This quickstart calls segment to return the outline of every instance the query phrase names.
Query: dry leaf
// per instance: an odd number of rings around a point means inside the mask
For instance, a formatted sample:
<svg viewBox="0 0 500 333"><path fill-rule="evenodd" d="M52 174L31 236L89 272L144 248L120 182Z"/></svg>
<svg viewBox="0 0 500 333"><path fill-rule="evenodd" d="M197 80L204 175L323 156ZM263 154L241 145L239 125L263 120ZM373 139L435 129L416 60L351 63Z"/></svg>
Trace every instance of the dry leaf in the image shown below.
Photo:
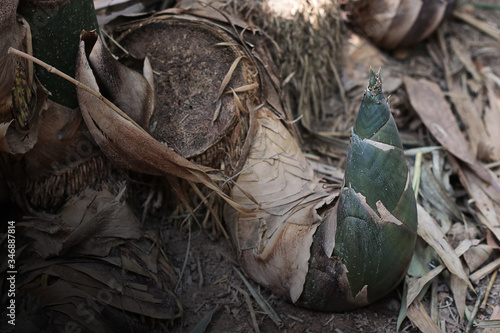
<svg viewBox="0 0 500 333"><path fill-rule="evenodd" d="M415 302L410 305L407 310L407 315L410 320L423 332L430 333L442 333L441 331L433 321L426 311L423 304L421 303L419 299L416 299Z"/></svg>
<svg viewBox="0 0 500 333"><path fill-rule="evenodd" d="M487 141L491 147L491 151L490 158L495 161L500 160L500 131L498 130L500 127L500 96L499 87L495 88L494 82L496 81L498 86L499 79L490 68L484 67L482 73L485 80L485 84L487 91L489 106L484 109L484 122L486 130L485 137L487 134Z"/></svg>
<svg viewBox="0 0 500 333"><path fill-rule="evenodd" d="M469 280L467 275L464 270L461 262L458 256L448 242L445 235L435 220L427 213L423 207L417 204L418 216L418 233L429 245L433 247L443 261L446 266L451 273L456 275L466 283L472 290L473 287Z"/></svg>
<svg viewBox="0 0 500 333"><path fill-rule="evenodd" d="M498 258L479 269L472 274L470 276L470 280L474 282L474 283L478 283L481 279L488 275L500 267L500 258Z"/></svg>
<svg viewBox="0 0 500 333"><path fill-rule="evenodd" d="M453 296L454 301L457 308L457 311L459 315L461 320L463 320L465 311L466 303L467 287L467 283L455 275L453 273L450 278L450 289L452 290ZM465 272L468 273L468 271Z"/></svg>
<svg viewBox="0 0 500 333"><path fill-rule="evenodd" d="M493 252L493 248L486 244L479 244L471 247L468 251L464 253L464 259L468 266L470 271L473 272L478 268L485 262L490 258Z"/></svg>
<svg viewBox="0 0 500 333"><path fill-rule="evenodd" d="M460 159L470 164L475 164L476 160L474 155L467 140L461 131L449 105L445 98L441 89L437 84L425 79L416 80L406 75L404 81L411 105L419 115L421 119L429 130L437 140L453 154Z"/></svg>
<svg viewBox="0 0 500 333"><path fill-rule="evenodd" d="M406 299L406 307L410 306L427 284L437 276L445 269L445 265L439 265L419 278L410 278L408 284L408 289ZM455 250L454 254L458 257L468 250L472 243L470 240L463 240Z"/></svg>
<svg viewBox="0 0 500 333"><path fill-rule="evenodd" d="M468 141L460 130L456 119L440 88L437 84L425 79L416 80L406 75L404 80L411 105L419 115L421 119L428 129L438 141L441 144L452 154L467 164L479 177L493 186L493 190L500 193L500 185L494 176L482 165L477 162L476 157Z"/></svg>
<svg viewBox="0 0 500 333"><path fill-rule="evenodd" d="M24 297L35 297L45 313L52 313L50 328L54 329L73 321L77 327L102 332L111 332L122 326L133 327L142 325L140 318L144 316L158 320L170 320L174 318L177 306L175 296L169 291L175 280L172 269L155 244L158 244L151 233L146 236L139 222L126 202L120 202L121 193L116 196L106 190L98 191L87 189L82 193L67 202L57 215L39 214L33 217L27 222L17 222L23 234L34 239L23 253L18 255L18 293ZM32 317L26 320L37 322Z"/></svg>
<svg viewBox="0 0 500 333"><path fill-rule="evenodd" d="M462 183L467 190L469 194L475 201L475 205L478 211L477 216L480 222L486 226L495 236L500 241L500 191L496 190L495 186L490 186L490 184L485 184L485 182L477 177L476 174L464 168L460 174Z"/></svg>

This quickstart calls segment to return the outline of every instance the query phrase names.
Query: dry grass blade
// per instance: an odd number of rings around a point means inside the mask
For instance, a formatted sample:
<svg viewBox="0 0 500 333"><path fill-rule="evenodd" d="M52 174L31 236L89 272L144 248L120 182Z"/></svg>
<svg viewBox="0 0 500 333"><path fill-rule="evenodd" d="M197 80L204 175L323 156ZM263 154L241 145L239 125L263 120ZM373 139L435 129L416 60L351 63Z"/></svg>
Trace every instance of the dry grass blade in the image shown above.
<svg viewBox="0 0 500 333"><path fill-rule="evenodd" d="M477 297L476 302L474 306L473 310L469 319L465 332L468 333L469 333L471 329L474 322L476 316L478 312L481 301L484 294L482 291L481 294Z"/></svg>
<svg viewBox="0 0 500 333"><path fill-rule="evenodd" d="M427 154L436 151L442 150L445 149L441 146L430 146L428 147L421 147L415 148L405 149L404 154L405 152L405 156L415 156L420 153L423 154Z"/></svg>
<svg viewBox="0 0 500 333"><path fill-rule="evenodd" d="M475 271L484 263L489 259L490 259L493 253L493 248L486 244L479 244L471 247L464 255L464 259L471 272Z"/></svg>
<svg viewBox="0 0 500 333"><path fill-rule="evenodd" d="M226 87L229 83L236 68L238 64L243 58L243 56L239 56L241 57L236 58L232 64L226 75L223 80L219 89L217 97L217 100L219 100L223 93Z"/></svg>
<svg viewBox="0 0 500 333"><path fill-rule="evenodd" d="M477 216L480 222L486 226L495 236L500 241L500 192L496 190L495 185L498 186L498 181L492 184L487 184L478 177L472 172L466 169L465 168L461 174L460 173L462 183L469 193L471 197L475 200L475 205L478 212Z"/></svg>
<svg viewBox="0 0 500 333"><path fill-rule="evenodd" d="M250 297L247 292L246 292L240 288L234 285L230 285L244 296L247 307L250 313L253 328L256 333L260 333L260 330L257 322L256 319L255 313Z"/></svg>
<svg viewBox="0 0 500 333"><path fill-rule="evenodd" d="M457 309L459 315L461 320L463 320L465 311L466 304L467 284L462 280L455 275L452 274L450 278L450 289L452 290L453 296Z"/></svg>
<svg viewBox="0 0 500 333"><path fill-rule="evenodd" d="M229 235L227 233L221 220L218 215L214 210L212 206L208 201L206 197L198 188L194 183L190 182L191 188L195 191L196 195L200 198L212 215L223 234L226 239L229 239Z"/></svg>
<svg viewBox="0 0 500 333"><path fill-rule="evenodd" d="M283 324L280 318L266 300L255 290L244 276L237 268L233 266L234 271L236 272L241 279L263 311L266 312L271 319L275 324L278 328L283 326Z"/></svg>
<svg viewBox="0 0 500 333"><path fill-rule="evenodd" d="M415 194L415 198L418 198L419 189L420 187L420 183L422 168L422 153L418 152L415 159L414 176L412 182L412 187Z"/></svg>
<svg viewBox="0 0 500 333"><path fill-rule="evenodd" d="M488 298L495 282L499 271L497 270L495 270L492 275L486 291L484 297L483 301L480 307L482 311L483 310L485 309L487 304Z"/></svg>
<svg viewBox="0 0 500 333"><path fill-rule="evenodd" d="M497 130L500 128L500 97L498 91L495 87L495 85L500 87L500 78L493 72L492 68L484 67L481 72L484 78L487 94L489 106L484 109L484 122L487 135L485 135L486 142L490 151L488 158L495 161L500 160L500 131Z"/></svg>

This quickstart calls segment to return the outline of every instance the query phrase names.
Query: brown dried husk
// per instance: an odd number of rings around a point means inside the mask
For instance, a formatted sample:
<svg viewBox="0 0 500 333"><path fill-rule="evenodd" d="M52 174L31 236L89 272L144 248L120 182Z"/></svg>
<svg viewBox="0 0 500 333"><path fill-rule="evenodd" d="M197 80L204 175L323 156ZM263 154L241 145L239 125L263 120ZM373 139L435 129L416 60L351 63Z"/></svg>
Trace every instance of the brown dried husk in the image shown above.
<svg viewBox="0 0 500 333"><path fill-rule="evenodd" d="M256 110L255 136L245 167L237 179L237 186L233 187L231 195L234 200L250 209L255 210L254 214L245 214L227 206L224 216L234 244L238 251L238 257L245 271L251 278L295 303L301 295L309 268L309 258L314 255L311 251L314 236L318 227L332 211L338 195L338 190L327 187L315 173L300 148L296 140L286 128L280 119L267 109ZM333 249L335 226L328 223L330 227L326 239Z"/></svg>
<svg viewBox="0 0 500 333"><path fill-rule="evenodd" d="M453 10L457 2L456 0L436 1L422 1L404 0L400 1L388 0L351 0L347 2L347 10L352 17L352 23L358 28L378 46L385 49L392 49L411 46L416 44L426 38L436 30L439 25Z"/></svg>
<svg viewBox="0 0 500 333"><path fill-rule="evenodd" d="M156 108L151 118L149 129L152 137L147 139L154 146L160 141L168 152L177 153L194 163L216 181L223 179L206 166L222 171L225 177L230 177L240 171L245 162L253 135L252 124L252 111L265 105L282 119L290 119L280 97L279 82L275 69L261 35L242 31L247 27L245 23L210 8L198 8L194 10L175 9L166 11L149 18L120 26L115 32L116 38L131 55L137 58L148 57L155 72L159 73L155 78ZM208 195L207 191L191 196L184 193L192 193L192 186L184 183L175 184L167 177L176 197L189 206L194 207L198 204L197 197ZM159 146L156 167L158 171L169 157L161 158ZM199 182L196 178L177 172L178 177L185 180ZM215 202L212 212L219 216L220 203ZM144 171L151 174L163 176L174 173L164 168L164 174ZM144 152L138 151L135 159L145 160ZM292 132L297 133L293 124L286 124ZM193 170L195 164L183 163ZM222 194L226 201L234 203L230 198ZM240 205L236 205L237 210L246 210ZM214 190L213 184L209 184L210 189Z"/></svg>
<svg viewBox="0 0 500 333"><path fill-rule="evenodd" d="M268 60L267 50L262 46L262 41L246 33L241 40L238 35L242 28L230 26L222 16L219 21L209 19L215 12L208 9L204 11L197 10L195 15L190 15L190 11L169 11L146 20L132 23L119 27L115 32L120 43L132 55L139 58L148 57L154 70L160 74L156 76L155 89L157 106L150 122L150 131L152 136L184 157L206 166L223 169L228 176L239 170L248 149L244 143L249 130L249 111L267 101L281 117L286 117L278 95L277 79ZM246 45L247 39L253 47Z"/></svg>

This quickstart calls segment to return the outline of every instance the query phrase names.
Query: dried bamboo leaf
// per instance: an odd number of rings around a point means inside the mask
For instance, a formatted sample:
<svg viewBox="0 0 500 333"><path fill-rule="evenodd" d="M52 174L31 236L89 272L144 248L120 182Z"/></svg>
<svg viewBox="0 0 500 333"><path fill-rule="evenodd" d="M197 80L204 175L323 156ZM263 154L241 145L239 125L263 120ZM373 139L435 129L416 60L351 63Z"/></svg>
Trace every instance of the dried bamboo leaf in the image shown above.
<svg viewBox="0 0 500 333"><path fill-rule="evenodd" d="M214 313L217 311L218 307L215 307L215 308L206 313L205 315L199 322L191 331L190 333L205 333L212 319Z"/></svg>
<svg viewBox="0 0 500 333"><path fill-rule="evenodd" d="M465 311L466 304L467 284L457 276L452 274L450 278L450 289L452 290L453 296L454 301L457 308L457 311L459 315L461 320L463 320Z"/></svg>
<svg viewBox="0 0 500 333"><path fill-rule="evenodd" d="M484 122L488 139L487 141L491 147L491 153L490 158L495 161L500 159L500 134L498 130L500 126L500 95L498 81L497 82L498 87L495 90L494 79L498 80L490 68L483 68L481 73L485 79L485 84L487 91L489 106L485 108L484 118Z"/></svg>
<svg viewBox="0 0 500 333"><path fill-rule="evenodd" d="M244 58L241 56L237 58L236 58L229 69L224 78L220 87L219 86L219 91L217 96L217 100L221 97L234 72L238 63Z"/></svg>
<svg viewBox="0 0 500 333"><path fill-rule="evenodd" d="M468 251L464 253L464 259L468 266L470 271L473 272L478 268L490 258L493 252L493 248L486 244L479 244L471 247Z"/></svg>
<svg viewBox="0 0 500 333"><path fill-rule="evenodd" d="M413 278L408 281L408 290L406 298L406 307L409 307L410 305L417 297L429 282L431 281L445 269L445 265L439 265L424 275L417 279ZM462 255L466 251L467 251L472 244L470 240L464 240L455 250L454 254L458 257Z"/></svg>
<svg viewBox="0 0 500 333"><path fill-rule="evenodd" d="M467 23L495 39L500 41L500 30L488 23L478 19L466 12L457 10L453 14L453 16Z"/></svg>
<svg viewBox="0 0 500 333"><path fill-rule="evenodd" d="M489 320L484 322L480 321L478 322L478 326L483 327L486 329L482 332L485 333L495 333L495 328L496 328L500 327L500 306L496 305L494 308ZM495 322L496 325L492 325L490 324L494 324L488 321L490 321Z"/></svg>
<svg viewBox="0 0 500 333"><path fill-rule="evenodd" d="M425 79L416 80L407 76L404 80L411 105L419 115L426 126L436 139L455 156L466 163L482 180L492 185L490 190L497 193L493 198L499 198L500 190L500 185L491 172L478 162L470 145L461 131L448 103L447 102L441 89L438 85Z"/></svg>
<svg viewBox="0 0 500 333"><path fill-rule="evenodd" d="M233 265L233 268L238 275L242 280L251 293L252 295L263 311L265 311L275 324L278 328L283 326L283 324L280 318L274 310L265 299L265 298L256 291L246 279L242 273L235 267Z"/></svg>
<svg viewBox="0 0 500 333"><path fill-rule="evenodd" d="M453 250L446 239L446 237L437 223L425 210L422 206L418 205L417 206L419 220L418 229L418 233L428 244L434 248L452 274L456 275L466 283L472 290L473 288L458 256Z"/></svg>
<svg viewBox="0 0 500 333"><path fill-rule="evenodd" d="M416 298L415 302L410 305L407 310L407 315L410 320L423 332L434 333L441 333L441 331L433 321L426 311L423 304Z"/></svg>
<svg viewBox="0 0 500 333"><path fill-rule="evenodd" d="M486 226L495 236L500 241L500 192L493 186L487 185L473 173L466 169L464 169L461 175L461 182L467 190L470 195L475 201L475 205L478 211L477 216L480 222Z"/></svg>
<svg viewBox="0 0 500 333"><path fill-rule="evenodd" d="M483 278L492 272L500 267L500 258L498 258L480 269L479 269L472 274L470 276L470 280L474 282L475 283L477 283Z"/></svg>
<svg viewBox="0 0 500 333"><path fill-rule="evenodd" d="M419 115L426 126L436 139L453 154L460 159L470 164L475 164L475 157L470 147L469 143L461 131L448 103L445 98L443 93L438 85L425 79L416 80L406 75L404 80L409 98L412 106Z"/></svg>
<svg viewBox="0 0 500 333"><path fill-rule="evenodd" d="M460 211L454 199L450 197L441 180L439 180L431 169L430 163L425 163L422 168L422 174L421 185L422 195L439 211L444 213L451 218L455 220L462 220L463 216L459 213Z"/></svg>

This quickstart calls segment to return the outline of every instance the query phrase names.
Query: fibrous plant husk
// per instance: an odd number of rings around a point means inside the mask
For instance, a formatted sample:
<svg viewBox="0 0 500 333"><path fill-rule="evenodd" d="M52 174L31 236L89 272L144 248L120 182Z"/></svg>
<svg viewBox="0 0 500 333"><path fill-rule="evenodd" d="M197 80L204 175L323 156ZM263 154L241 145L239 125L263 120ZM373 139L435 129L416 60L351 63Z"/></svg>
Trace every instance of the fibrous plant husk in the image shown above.
<svg viewBox="0 0 500 333"><path fill-rule="evenodd" d="M221 191L216 183L238 172L245 161L253 132L250 128L250 111L266 102L280 118L289 118L279 96L279 83L265 46L258 37L251 34L238 35L244 28L242 21L228 19L218 11L210 9L193 11L176 9L159 13L150 18L121 26L115 32L120 43L135 57L148 57L155 72L156 108L150 120L149 131L151 135L134 127L130 122L124 120L124 126L113 125L118 131L129 125L129 142L119 148L115 140L102 143L111 149L123 149L116 161L135 171L165 177L171 185L173 180L169 175L177 176L189 182L202 182L231 203L231 199ZM184 183L183 191L179 191L179 184L173 184L172 188L184 204L193 205L187 201L184 189L192 187ZM104 116L94 114L94 123ZM169 48L160 47L161 43L170 44ZM105 133L111 140L115 133ZM142 149L147 142L149 152ZM238 210L246 210L241 206L235 205ZM295 131L294 126L289 124L290 130ZM190 36L190 40L185 39L186 34Z"/></svg>
<svg viewBox="0 0 500 333"><path fill-rule="evenodd" d="M318 134L323 131L347 133L349 128L344 125L352 123L355 117L354 113L347 110L340 80L341 66L341 51L343 39L341 12L337 1L304 1L300 0L276 1L261 0L257 1L220 0L210 2L211 5L248 22L249 29L260 29L271 39L266 41L273 60L278 67L284 99L291 111L294 118L301 118L301 123L308 131ZM200 5L197 1L183 0L179 6L192 8Z"/></svg>
<svg viewBox="0 0 500 333"><path fill-rule="evenodd" d="M457 2L456 0L437 1L385 0L350 0L346 2L346 8L352 24L359 29L379 47L387 49L392 49L411 46L425 39L435 31L441 22L449 16L455 7Z"/></svg>
<svg viewBox="0 0 500 333"><path fill-rule="evenodd" d="M102 187L102 183L105 179L111 184L113 179L111 164L104 157L86 128L78 109L70 109L49 100L47 108L44 112L38 136L38 145L33 149L18 157L5 156L1 166L5 175L11 175L6 180L12 194L12 200L25 209L30 210L53 212L57 211L70 197L79 193L87 187L98 189Z"/></svg>

